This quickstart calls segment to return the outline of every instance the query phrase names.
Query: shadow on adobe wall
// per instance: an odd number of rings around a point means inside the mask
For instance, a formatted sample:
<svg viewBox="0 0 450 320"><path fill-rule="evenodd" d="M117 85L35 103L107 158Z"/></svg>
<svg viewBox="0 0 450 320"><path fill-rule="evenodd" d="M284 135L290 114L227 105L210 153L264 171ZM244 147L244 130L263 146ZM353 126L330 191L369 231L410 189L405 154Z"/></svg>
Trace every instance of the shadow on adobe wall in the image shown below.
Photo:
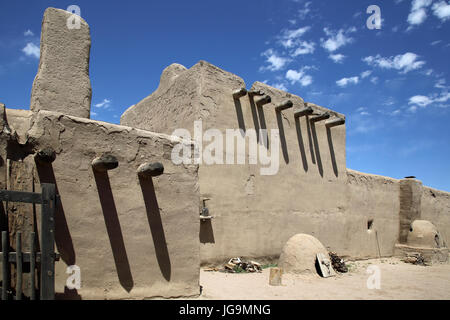
<svg viewBox="0 0 450 320"><path fill-rule="evenodd" d="M243 116L242 107L239 99L234 99L236 114L238 122L239 128L240 129L243 131L245 137L245 135L246 130L244 118Z"/></svg>
<svg viewBox="0 0 450 320"><path fill-rule="evenodd" d="M127 255L122 232L112 192L108 174L107 172L102 172L93 170L103 214L108 235L113 255L120 284L128 292L130 292L134 285L129 263Z"/></svg>
<svg viewBox="0 0 450 320"><path fill-rule="evenodd" d="M331 132L330 128L326 128L328 143L330 151L331 160L332 160L333 171L336 177L338 177L338 170L335 155L334 149Z"/></svg>
<svg viewBox="0 0 450 320"><path fill-rule="evenodd" d="M316 130L315 123L313 122L312 121L310 125L311 127L311 131L313 139L315 155L316 157L318 170L322 178L323 176L323 166L322 164L320 152L318 140Z"/></svg>
<svg viewBox="0 0 450 320"><path fill-rule="evenodd" d="M276 111L276 115L279 131L280 136L280 140L283 156L286 164L290 163L289 162L289 156L288 154L286 140L285 135L284 128L281 111Z"/></svg>
<svg viewBox="0 0 450 320"><path fill-rule="evenodd" d="M55 212L55 243L62 260L69 266L76 264L76 256L72 240L65 215L64 209L61 201L58 201ZM59 195L58 185L57 185L52 164L43 164L36 162L36 168L40 183L50 183L55 185L57 194ZM36 237L39 238L37 227L36 223L34 227L35 229ZM34 212L34 221L36 221L36 212ZM37 248L39 251L39 245L37 242Z"/></svg>
<svg viewBox="0 0 450 320"><path fill-rule="evenodd" d="M200 230L199 235L200 243L206 244L207 243L215 243L214 233L211 219L209 219L200 222Z"/></svg>
<svg viewBox="0 0 450 320"><path fill-rule="evenodd" d="M166 241L159 208L153 183L152 178L147 178L139 177L140 184L145 204L147 217L151 232L154 244L156 257L162 274L167 281L170 281L171 277L171 264Z"/></svg>
<svg viewBox="0 0 450 320"><path fill-rule="evenodd" d="M300 118L296 117L295 119L295 123L297 134L298 143L302 161L303 167L305 172L309 171L308 170L308 163L307 161L305 149L303 141L302 133L301 131Z"/></svg>

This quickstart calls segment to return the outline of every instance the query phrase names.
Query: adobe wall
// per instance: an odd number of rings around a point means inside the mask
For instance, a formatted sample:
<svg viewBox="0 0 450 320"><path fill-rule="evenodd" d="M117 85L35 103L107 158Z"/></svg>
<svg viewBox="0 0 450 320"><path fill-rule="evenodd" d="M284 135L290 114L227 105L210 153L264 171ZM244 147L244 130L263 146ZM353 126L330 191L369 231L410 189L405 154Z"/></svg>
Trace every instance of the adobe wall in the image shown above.
<svg viewBox="0 0 450 320"><path fill-rule="evenodd" d="M250 129L278 129L280 133L280 168L276 175L260 175L261 165L251 165L248 161L248 138L245 165L219 165L199 164L199 182L201 199L211 199L206 202L213 220L200 222L201 261L205 264L220 263L233 256L264 257L278 257L286 240L295 234L303 232L314 235L329 249L353 258L369 258L394 255L394 245L399 242L400 231L420 216L422 203L415 198L421 197L421 189L411 195L408 191L415 182L362 173L345 168L345 125L327 129L322 120L313 124L308 117L294 118L294 112L308 106L313 108L315 114L329 112L333 117L346 118L341 114L305 101L299 97L258 82L254 83L250 90L261 90L271 97L271 103L260 106L255 102L259 97L251 98L247 95L234 100L231 93L246 85L242 79L204 61L200 62L188 69L176 64L170 66L162 73L160 86L154 93L126 111L121 118L121 123L142 128L170 133L179 128L187 128L194 136L194 121L202 120L203 132L210 128L219 129L224 136L226 129L242 129L245 133ZM438 205L428 204L429 213L423 213L422 220L431 215L438 227L445 231L450 224L446 219L449 209L440 210L449 201L443 200ZM279 112L275 112L275 106L289 98L295 107ZM273 147L262 140L258 144ZM175 94L182 89L184 94ZM208 142L203 142L204 149ZM170 122L172 113L174 121Z"/></svg>
<svg viewBox="0 0 450 320"><path fill-rule="evenodd" d="M202 60L190 69L184 71L165 89L161 84L157 92L127 110L120 120L122 124L171 133L178 128L185 128L193 133L194 120L203 119L203 129L218 128L225 136L225 130L240 128L246 132L250 129L269 129L269 136L271 128L280 130L279 172L274 175L260 175L261 165L249 165L247 157L245 165L211 165L201 164L199 168L199 182L201 198L208 198L207 205L214 219L200 223L201 258L204 263L222 261L234 256L250 256L255 257L279 255L286 240L296 233L303 232L315 235L327 246L338 251L346 241L347 234L341 232L351 222L346 218L347 198L345 151L345 126L337 126L327 130L323 121L312 124L307 117L294 118L294 112L305 107L304 101L299 97L258 82L251 89L260 90L271 96L272 102L261 107L255 102L259 97L252 99L247 96L234 100L231 92L245 86L244 80ZM171 123L166 118L166 110L175 107L186 114L182 120ZM345 118L343 115L313 104L308 104L315 112L310 117L328 111L335 117ZM277 113L274 106L289 98L294 103L294 107ZM168 93L178 91L177 87L191 90L181 95L172 95ZM261 140L259 145L273 147ZM176 118L180 118L177 111L172 110ZM140 118L137 114L149 115ZM165 82L163 72L161 83Z"/></svg>
<svg viewBox="0 0 450 320"><path fill-rule="evenodd" d="M347 235L343 250L345 254L355 258L370 258L382 256L392 256L394 253L394 246L398 242L400 221L399 216L400 206L399 195L399 180L382 176L363 173L349 169L347 169L347 183L348 210L346 213L348 224L344 231Z"/></svg>
<svg viewBox="0 0 450 320"><path fill-rule="evenodd" d="M31 125L26 135L26 144L32 147L33 153L21 160L28 163L35 180L27 184L38 192L40 183L55 183L62 202L56 213L56 248L62 259L56 263L56 290L58 298L109 299L188 296L199 294L198 193L196 165L175 166L170 159L171 148L181 141L168 136L92 120L69 116L49 111L41 111L32 116ZM145 162L161 162L164 166L164 174L149 180L139 178L135 170ZM103 173L94 171L91 166L92 160L103 154L112 154L118 159L119 167ZM77 265L81 270L82 287L77 291L64 289L67 279L66 268L71 265ZM34 152L49 147L56 151L56 159L50 166L34 162ZM11 129L22 125L25 119L15 112L8 112L8 119ZM24 173L13 172L12 177Z"/></svg>
<svg viewBox="0 0 450 320"><path fill-rule="evenodd" d="M421 200L421 218L429 221L436 225L442 237L447 245L448 247L450 244L450 193L428 187L423 187L423 192Z"/></svg>

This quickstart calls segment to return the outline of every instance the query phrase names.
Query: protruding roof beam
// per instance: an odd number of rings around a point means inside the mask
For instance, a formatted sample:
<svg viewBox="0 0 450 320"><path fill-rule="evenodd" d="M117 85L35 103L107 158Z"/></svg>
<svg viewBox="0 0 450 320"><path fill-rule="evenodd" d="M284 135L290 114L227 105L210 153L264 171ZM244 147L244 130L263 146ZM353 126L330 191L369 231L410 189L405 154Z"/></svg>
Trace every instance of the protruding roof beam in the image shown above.
<svg viewBox="0 0 450 320"><path fill-rule="evenodd" d="M328 128L329 128L345 124L345 119L341 118L334 118L336 119L332 119L325 122L325 126Z"/></svg>
<svg viewBox="0 0 450 320"><path fill-rule="evenodd" d="M280 111L291 108L292 106L293 108L293 102L290 100L286 100L284 101L278 105L277 105L275 109L276 111Z"/></svg>
<svg viewBox="0 0 450 320"><path fill-rule="evenodd" d="M118 167L118 161L116 157L112 155L108 154L105 154L101 156L96 158L92 161L92 166L95 171L104 172L114 169Z"/></svg>
<svg viewBox="0 0 450 320"><path fill-rule="evenodd" d="M232 94L234 99L237 100L242 97L246 95L247 93L247 92L246 88L242 88L238 89L232 92L234 93Z"/></svg>
<svg viewBox="0 0 450 320"><path fill-rule="evenodd" d="M164 170L164 166L160 162L156 162L154 163L145 163L139 166L137 170L138 177L139 176L144 178L148 178L158 176L163 174Z"/></svg>
<svg viewBox="0 0 450 320"><path fill-rule="evenodd" d="M267 104L271 102L271 97L268 95L266 95L264 96L260 99L255 103L260 106Z"/></svg>
<svg viewBox="0 0 450 320"><path fill-rule="evenodd" d="M248 94L250 97L257 96L263 96L264 94L265 93L261 90L250 90L249 89Z"/></svg>
<svg viewBox="0 0 450 320"><path fill-rule="evenodd" d="M294 117L297 118L304 116L311 115L313 113L313 109L311 107L307 107L300 110L294 112Z"/></svg>
<svg viewBox="0 0 450 320"><path fill-rule="evenodd" d="M56 157L56 153L52 148L48 147L40 150L36 153L34 157L36 162L42 164L50 164L55 161Z"/></svg>
<svg viewBox="0 0 450 320"><path fill-rule="evenodd" d="M324 113L316 116L315 116L310 119L311 122L316 122L328 119L330 118L330 114L327 112Z"/></svg>

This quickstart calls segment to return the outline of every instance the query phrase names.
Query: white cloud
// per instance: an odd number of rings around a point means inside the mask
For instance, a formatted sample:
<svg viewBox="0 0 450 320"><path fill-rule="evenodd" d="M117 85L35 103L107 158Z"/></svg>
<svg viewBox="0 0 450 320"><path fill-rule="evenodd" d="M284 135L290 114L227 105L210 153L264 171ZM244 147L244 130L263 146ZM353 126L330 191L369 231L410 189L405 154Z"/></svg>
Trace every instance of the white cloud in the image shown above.
<svg viewBox="0 0 450 320"><path fill-rule="evenodd" d="M402 73L406 73L412 70L418 69L422 67L425 63L425 61L419 61L418 58L419 56L411 52L407 52L407 53L393 57L382 57L378 54L377 56L370 56L363 58L363 61L372 66L377 66L381 68L390 69L394 69L398 70Z"/></svg>
<svg viewBox="0 0 450 320"><path fill-rule="evenodd" d="M266 61L269 65L265 67L261 67L260 70L262 71L266 70L275 71L281 70L289 61L290 63L290 59L278 56L278 55L273 49L269 49L262 53L262 55L266 57Z"/></svg>
<svg viewBox="0 0 450 320"><path fill-rule="evenodd" d="M290 55L293 57L300 55L313 53L315 49L315 43L312 41L305 41L300 39L310 28L309 26L305 26L297 29L291 30L284 30L279 38L279 42L284 48L293 50L290 50Z"/></svg>
<svg viewBox="0 0 450 320"><path fill-rule="evenodd" d="M33 57L39 59L40 55L40 47L31 42L29 42L22 50L25 54L25 55Z"/></svg>
<svg viewBox="0 0 450 320"><path fill-rule="evenodd" d="M417 96L410 97L409 100L408 104L414 105L422 107L425 107L430 104L433 103L433 100L426 96L420 95L415 95Z"/></svg>
<svg viewBox="0 0 450 320"><path fill-rule="evenodd" d="M440 102L438 103L448 102L446 101L450 100L450 92L444 92L446 93L442 93L439 97L434 98L434 102Z"/></svg>
<svg viewBox="0 0 450 320"><path fill-rule="evenodd" d="M419 25L423 23L426 19L427 17L426 8L431 5L432 1L433 0L413 0L412 3L410 14L408 16L407 20L410 25Z"/></svg>
<svg viewBox="0 0 450 320"><path fill-rule="evenodd" d="M341 47L352 42L354 38L347 36L348 33L355 32L356 28L352 27L345 31L341 29L337 31L333 31L326 28L323 30L328 37L328 39L324 40L325 39L321 38L321 43L323 48L324 48L330 52L334 52L335 51Z"/></svg>
<svg viewBox="0 0 450 320"><path fill-rule="evenodd" d="M34 33L29 29L24 32L24 36L34 36Z"/></svg>
<svg viewBox="0 0 450 320"><path fill-rule="evenodd" d="M431 4L433 0L413 0L412 2L412 6L411 11L415 11L425 7L427 7Z"/></svg>
<svg viewBox="0 0 450 320"><path fill-rule="evenodd" d="M276 84L270 85L273 87L284 91L288 91L287 87L282 83L274 83Z"/></svg>
<svg viewBox="0 0 450 320"><path fill-rule="evenodd" d="M300 41L296 50L290 55L294 57L295 57L299 55L308 54L310 54L314 52L315 48L315 44L314 42Z"/></svg>
<svg viewBox="0 0 450 320"><path fill-rule="evenodd" d="M294 70L288 70L286 73L286 79L290 81L292 85L298 82L299 82L301 86L307 86L311 84L313 79L312 78L312 77L304 72L305 68L302 68L302 69L298 71Z"/></svg>
<svg viewBox="0 0 450 320"><path fill-rule="evenodd" d="M284 33L283 38L286 39L294 39L299 38L311 28L309 26L305 26L297 29L291 30L285 30Z"/></svg>
<svg viewBox="0 0 450 320"><path fill-rule="evenodd" d="M447 87L445 86L446 82L446 79L442 78L443 79L439 79L435 84L434 87L439 89L443 89Z"/></svg>
<svg viewBox="0 0 450 320"><path fill-rule="evenodd" d="M330 53L329 58L332 60L336 63L342 63L343 60L346 56L342 54L331 54Z"/></svg>
<svg viewBox="0 0 450 320"><path fill-rule="evenodd" d="M446 91L445 91L440 94L434 94L429 96L417 95L409 98L409 100L408 104L413 105L411 106L425 107L432 104L435 104L440 107L448 107L448 105L443 105L443 103L445 103L450 100L450 92Z"/></svg>
<svg viewBox="0 0 450 320"><path fill-rule="evenodd" d="M305 19L306 17L311 11L310 7L312 3L313 2L309 1L305 3L303 9L301 9L298 11L300 20L301 19Z"/></svg>
<svg viewBox="0 0 450 320"><path fill-rule="evenodd" d="M409 24L414 25L418 25L424 22L427 17L427 16L426 12L424 8L421 8L421 9L413 11L410 13L407 20Z"/></svg>
<svg viewBox="0 0 450 320"><path fill-rule="evenodd" d="M412 106L407 109L407 110L412 113L415 113L417 110L417 106Z"/></svg>
<svg viewBox="0 0 450 320"><path fill-rule="evenodd" d="M441 20L444 21L450 19L450 4L448 4L444 1L439 1L441 2L434 3L432 7L433 13L433 14Z"/></svg>
<svg viewBox="0 0 450 320"><path fill-rule="evenodd" d="M106 109L110 107L111 101L111 100L105 98L102 102L95 104L94 106L98 108L104 108Z"/></svg>
<svg viewBox="0 0 450 320"><path fill-rule="evenodd" d="M376 76L372 77L371 77L370 81L374 84L376 84L378 82L379 78Z"/></svg>
<svg viewBox="0 0 450 320"><path fill-rule="evenodd" d="M336 84L341 87L345 87L349 84L357 84L359 82L359 78L358 76L354 76L354 77L345 78L345 77L341 79L336 81Z"/></svg>
<svg viewBox="0 0 450 320"><path fill-rule="evenodd" d="M433 46L438 44L442 42L442 40L437 40L432 42L431 43L432 47Z"/></svg>
<svg viewBox="0 0 450 320"><path fill-rule="evenodd" d="M359 114L359 115L363 116L367 116L372 115L366 110L368 109L364 107L360 107L356 110Z"/></svg>
<svg viewBox="0 0 450 320"><path fill-rule="evenodd" d="M362 72L360 76L361 76L361 79L363 79L371 75L372 71L371 70L367 70L367 71Z"/></svg>

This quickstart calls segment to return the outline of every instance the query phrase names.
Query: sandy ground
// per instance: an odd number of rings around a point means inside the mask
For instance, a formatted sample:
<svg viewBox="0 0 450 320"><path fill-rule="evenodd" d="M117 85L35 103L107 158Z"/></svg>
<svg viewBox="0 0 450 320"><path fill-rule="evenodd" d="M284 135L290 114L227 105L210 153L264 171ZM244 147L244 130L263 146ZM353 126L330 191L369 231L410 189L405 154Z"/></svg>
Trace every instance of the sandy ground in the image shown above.
<svg viewBox="0 0 450 320"><path fill-rule="evenodd" d="M213 272L201 270L200 277L200 284L202 288L202 295L196 299L235 299L239 300L252 299L260 300L271 299L293 300L328 299L450 299L450 264L437 264L430 266L418 266L405 263L395 258L350 262L350 272L329 278L322 278L317 275L296 275L284 274L282 280L282 286L272 286L268 284L270 269L264 269L262 273L247 273L231 274L219 272ZM367 281L370 276L366 271L370 265L378 265L380 272L380 289L367 289Z"/></svg>

